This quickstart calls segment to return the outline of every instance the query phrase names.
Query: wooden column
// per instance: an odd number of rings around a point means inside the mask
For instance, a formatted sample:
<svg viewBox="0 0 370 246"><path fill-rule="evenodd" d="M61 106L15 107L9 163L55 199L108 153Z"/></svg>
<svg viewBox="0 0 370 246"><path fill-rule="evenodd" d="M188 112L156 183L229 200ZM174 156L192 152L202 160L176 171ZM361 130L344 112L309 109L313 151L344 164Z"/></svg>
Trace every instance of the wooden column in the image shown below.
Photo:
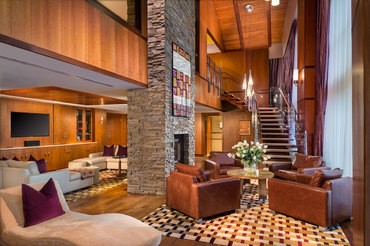
<svg viewBox="0 0 370 246"><path fill-rule="evenodd" d="M370 236L369 232L370 224L370 170L369 166L370 156L370 96L370 49L367 43L370 38L370 2L363 0L354 0L352 3L352 86L352 94L353 140L353 230L353 245L359 246L366 245L370 245Z"/></svg>
<svg viewBox="0 0 370 246"><path fill-rule="evenodd" d="M310 0L300 0L298 3L298 64L299 74L298 97L298 111L300 118L304 125L304 127L308 134L308 153L312 155L312 145L315 123L315 83L316 61L316 24L317 20L316 15L316 1Z"/></svg>

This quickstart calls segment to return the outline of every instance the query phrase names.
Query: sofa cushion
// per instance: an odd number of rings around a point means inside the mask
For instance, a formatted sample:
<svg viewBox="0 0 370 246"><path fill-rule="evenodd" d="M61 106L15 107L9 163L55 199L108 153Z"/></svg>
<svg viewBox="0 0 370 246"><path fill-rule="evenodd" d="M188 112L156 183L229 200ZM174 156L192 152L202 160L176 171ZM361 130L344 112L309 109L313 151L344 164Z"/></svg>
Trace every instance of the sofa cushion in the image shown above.
<svg viewBox="0 0 370 246"><path fill-rule="evenodd" d="M28 169L31 175L35 175L40 174L38 167L35 161L22 161L8 160L8 165L9 167L18 168Z"/></svg>
<svg viewBox="0 0 370 246"><path fill-rule="evenodd" d="M25 222L24 227L35 225L45 221L59 216L65 213L63 209L59 200L58 194L53 180L49 178L49 181L38 191L31 187L25 184L22 184L22 197L24 217Z"/></svg>
<svg viewBox="0 0 370 246"><path fill-rule="evenodd" d="M194 166L179 163L175 165L177 169L180 173L188 174L194 176L198 179L198 182L203 182L207 180L206 176L201 168Z"/></svg>
<svg viewBox="0 0 370 246"><path fill-rule="evenodd" d="M105 145L104 147L103 156L113 156L114 154L114 145L108 146Z"/></svg>
<svg viewBox="0 0 370 246"><path fill-rule="evenodd" d="M46 164L45 159L42 159L38 160L31 155L29 158L29 161L35 161L38 167L39 172L41 173L45 173L47 170L46 168Z"/></svg>
<svg viewBox="0 0 370 246"><path fill-rule="evenodd" d="M8 160L0 160L0 167L8 167Z"/></svg>
<svg viewBox="0 0 370 246"><path fill-rule="evenodd" d="M311 156L298 153L297 153L293 161L292 166L293 169L306 168L318 167L322 166L322 158L319 156Z"/></svg>
<svg viewBox="0 0 370 246"><path fill-rule="evenodd" d="M80 172L76 171L69 171L70 177L70 181L72 181L77 180L82 178L82 176Z"/></svg>
<svg viewBox="0 0 370 246"><path fill-rule="evenodd" d="M127 146L123 146L119 145L118 148L117 152L117 156L127 156Z"/></svg>
<svg viewBox="0 0 370 246"><path fill-rule="evenodd" d="M335 170L316 170L314 176L313 175L309 184L311 186L317 187L321 187L324 183L326 180L330 180L334 179L341 178L343 173L343 170L337 169L333 169Z"/></svg>

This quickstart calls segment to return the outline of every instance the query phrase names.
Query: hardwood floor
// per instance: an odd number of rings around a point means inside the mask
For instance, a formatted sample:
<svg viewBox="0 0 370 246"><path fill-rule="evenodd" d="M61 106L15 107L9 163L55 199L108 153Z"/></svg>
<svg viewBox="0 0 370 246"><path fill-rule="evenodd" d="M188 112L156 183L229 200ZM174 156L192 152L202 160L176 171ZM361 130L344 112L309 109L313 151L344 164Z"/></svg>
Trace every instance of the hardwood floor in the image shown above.
<svg viewBox="0 0 370 246"><path fill-rule="evenodd" d="M165 203L165 196L145 195L129 194L126 188L120 186L92 197L80 200L69 204L70 209L73 211L89 214L114 213L121 213L129 215L140 220L145 216L160 206ZM162 236L161 246L170 246L174 245L179 246L198 246L211 245L209 244L188 240L184 240Z"/></svg>
<svg viewBox="0 0 370 246"><path fill-rule="evenodd" d="M145 216L160 206L165 203L165 196L164 196L129 194L126 187L119 186L90 198L82 199L73 203L69 204L70 209L73 211L89 214L114 213L121 213L129 215L140 220ZM162 236L161 246L170 246L174 245L179 246L202 246L209 245L211 244L187 240L185 240ZM343 230L352 245L352 221L346 221L340 224Z"/></svg>

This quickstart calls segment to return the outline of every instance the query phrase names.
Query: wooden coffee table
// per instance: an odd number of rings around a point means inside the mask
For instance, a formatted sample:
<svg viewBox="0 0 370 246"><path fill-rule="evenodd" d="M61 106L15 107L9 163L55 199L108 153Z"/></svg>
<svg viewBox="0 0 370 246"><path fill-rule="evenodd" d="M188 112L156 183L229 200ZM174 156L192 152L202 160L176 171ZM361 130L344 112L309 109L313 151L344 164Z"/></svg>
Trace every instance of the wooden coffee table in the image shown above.
<svg viewBox="0 0 370 246"><path fill-rule="evenodd" d="M256 170L256 174L252 175L246 173L244 169L235 169L227 172L227 175L231 177L239 178L241 181L241 194L243 191L243 180L246 179L257 179L258 181L258 187L259 199L264 198L265 200L267 196L267 192L266 179L271 178L275 175L272 172L260 170Z"/></svg>

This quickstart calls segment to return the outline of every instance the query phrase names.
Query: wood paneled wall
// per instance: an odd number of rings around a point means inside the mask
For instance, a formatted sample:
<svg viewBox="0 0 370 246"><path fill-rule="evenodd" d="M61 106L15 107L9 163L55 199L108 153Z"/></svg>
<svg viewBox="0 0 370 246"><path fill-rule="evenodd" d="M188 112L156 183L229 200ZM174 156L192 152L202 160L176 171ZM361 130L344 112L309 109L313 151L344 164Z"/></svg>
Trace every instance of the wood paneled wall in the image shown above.
<svg viewBox="0 0 370 246"><path fill-rule="evenodd" d="M248 77L250 67L252 70L252 75L254 83L254 89L258 102L258 106L268 106L268 94L258 93L269 89L269 80L268 76L269 72L268 49L258 49L250 51L250 50L245 52L241 51L228 52L215 54L210 55L211 59L219 66L221 67L223 71L231 75L236 78L238 82L230 80L222 80L226 82L222 85L225 90L234 91L242 91L242 84L244 73L247 73Z"/></svg>
<svg viewBox="0 0 370 246"><path fill-rule="evenodd" d="M54 143L53 140L54 125L53 122L53 105L35 102L27 101L14 100L5 98L0 98L0 109L1 107L0 116L1 116L0 123L0 147L10 148L11 147L20 147L24 146L24 141L40 140L40 145L49 145ZM27 112L38 113L49 114L49 130L50 135L43 137L21 137L11 138L11 121L10 116L11 112Z"/></svg>
<svg viewBox="0 0 370 246"><path fill-rule="evenodd" d="M254 139L254 131L252 127L251 128L251 134L248 136L240 136L239 132L240 126L240 120L247 120L251 121L251 114L252 113L241 110L237 110L239 111L234 111L226 112L221 114L223 117L223 151L230 151L232 150L232 146L242 140L253 141Z"/></svg>
<svg viewBox="0 0 370 246"><path fill-rule="evenodd" d="M300 118L304 125L304 129L307 131L308 153L312 155L312 145L315 123L315 84L316 62L316 25L317 21L316 14L316 0L300 0L298 3L298 61L299 77L300 79L298 89L298 111Z"/></svg>
<svg viewBox="0 0 370 246"><path fill-rule="evenodd" d="M195 89L196 87L195 94L195 102L210 107L221 110L221 103L220 98L217 94L214 94L214 87L215 86L211 85L211 89L212 90L208 91L208 83L206 79L201 77L197 74L195 77Z"/></svg>
<svg viewBox="0 0 370 246"><path fill-rule="evenodd" d="M127 145L127 115L123 114L118 114L108 113L107 116L107 133L106 131L107 139L107 143L108 145L115 144L119 144L125 146Z"/></svg>
<svg viewBox="0 0 370 246"><path fill-rule="evenodd" d="M95 109L94 112L93 123L94 139L97 143L97 151L101 153L104 149L104 145L107 144L107 113L105 110L101 109Z"/></svg>
<svg viewBox="0 0 370 246"><path fill-rule="evenodd" d="M147 85L147 47L146 40L113 20L98 9L89 4L83 0L41 0L37 1L29 0L2 0L0 3L0 34L19 40L52 52L58 55L64 56L118 75L131 82L142 85ZM63 57L58 57L58 59L63 59ZM48 56L54 56L49 53Z"/></svg>
<svg viewBox="0 0 370 246"><path fill-rule="evenodd" d="M206 151L206 120L205 122L206 117L204 114L200 113L195 113L194 133L195 139L195 155L201 155L203 156L207 154Z"/></svg>
<svg viewBox="0 0 370 246"><path fill-rule="evenodd" d="M353 73L352 78L352 95L353 123L352 127L353 131L353 230L353 245L357 246L370 245L370 236L369 232L370 224L370 170L369 166L370 156L370 99L370 49L367 42L370 38L370 1L353 0L352 3L352 62L353 66L352 69Z"/></svg>

